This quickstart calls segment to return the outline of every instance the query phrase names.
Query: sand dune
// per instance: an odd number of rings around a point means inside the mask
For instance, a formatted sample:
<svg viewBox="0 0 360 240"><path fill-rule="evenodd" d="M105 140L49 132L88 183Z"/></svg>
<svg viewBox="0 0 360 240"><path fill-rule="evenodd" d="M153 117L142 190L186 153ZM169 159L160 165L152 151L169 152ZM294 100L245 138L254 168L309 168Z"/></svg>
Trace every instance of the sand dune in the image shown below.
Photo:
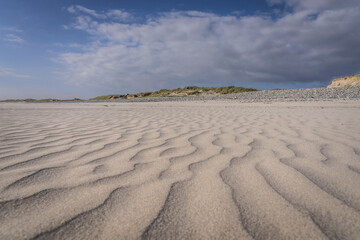
<svg viewBox="0 0 360 240"><path fill-rule="evenodd" d="M360 239L360 101L327 102L239 103L232 101L138 103L0 103L0 239L254 239Z"/></svg>

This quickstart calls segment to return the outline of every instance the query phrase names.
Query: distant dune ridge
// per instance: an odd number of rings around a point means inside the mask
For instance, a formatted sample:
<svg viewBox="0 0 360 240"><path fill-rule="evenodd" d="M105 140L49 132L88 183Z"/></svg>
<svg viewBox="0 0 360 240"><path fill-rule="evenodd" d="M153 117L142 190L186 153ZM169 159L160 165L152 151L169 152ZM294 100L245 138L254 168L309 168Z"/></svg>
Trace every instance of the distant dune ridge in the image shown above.
<svg viewBox="0 0 360 240"><path fill-rule="evenodd" d="M228 94L232 94L246 92L258 91L257 89L253 88L238 87L234 86L214 87L205 87L191 86L187 86L183 88L177 88L169 90L170 89L162 89L157 91L151 92L142 92L134 94L129 94L123 95L115 94L100 96L90 99L91 100L108 100L129 99L143 98L164 97L176 97L199 96L219 95Z"/></svg>
<svg viewBox="0 0 360 240"><path fill-rule="evenodd" d="M360 74L356 74L358 75L353 75L340 78L334 78L331 84L326 87L328 88L343 87L360 86Z"/></svg>
<svg viewBox="0 0 360 240"><path fill-rule="evenodd" d="M140 103L117 102L69 103L0 103L0 239L224 239L359 239L360 229L360 100L336 101L241 103L233 100L219 101L150 102Z"/></svg>

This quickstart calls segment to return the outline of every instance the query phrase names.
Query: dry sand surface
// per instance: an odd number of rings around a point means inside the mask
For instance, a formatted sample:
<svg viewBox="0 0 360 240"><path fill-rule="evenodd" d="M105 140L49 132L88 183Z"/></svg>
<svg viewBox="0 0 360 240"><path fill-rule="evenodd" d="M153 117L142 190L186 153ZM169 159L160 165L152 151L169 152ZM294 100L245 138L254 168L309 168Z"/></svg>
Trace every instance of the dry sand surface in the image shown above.
<svg viewBox="0 0 360 240"><path fill-rule="evenodd" d="M360 239L360 100L339 102L238 103L231 101L137 103L0 103L0 239L245 239Z"/></svg>

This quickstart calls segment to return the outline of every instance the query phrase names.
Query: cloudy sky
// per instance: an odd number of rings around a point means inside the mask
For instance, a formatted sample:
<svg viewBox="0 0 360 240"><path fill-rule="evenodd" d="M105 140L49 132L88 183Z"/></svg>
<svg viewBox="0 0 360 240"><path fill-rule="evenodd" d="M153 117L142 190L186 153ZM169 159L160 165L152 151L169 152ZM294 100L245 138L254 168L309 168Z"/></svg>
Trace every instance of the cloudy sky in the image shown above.
<svg viewBox="0 0 360 240"><path fill-rule="evenodd" d="M161 0L157 1L137 0L81 0L77 1L63 0L20 0L4 1L0 0L0 99L17 98L72 98L76 97L87 98L107 94L120 94L171 88L183 87L187 85L210 86L221 86L232 85L260 88L258 89L324 87L335 77L360 73L360 0L244 0L240 1L222 0Z"/></svg>

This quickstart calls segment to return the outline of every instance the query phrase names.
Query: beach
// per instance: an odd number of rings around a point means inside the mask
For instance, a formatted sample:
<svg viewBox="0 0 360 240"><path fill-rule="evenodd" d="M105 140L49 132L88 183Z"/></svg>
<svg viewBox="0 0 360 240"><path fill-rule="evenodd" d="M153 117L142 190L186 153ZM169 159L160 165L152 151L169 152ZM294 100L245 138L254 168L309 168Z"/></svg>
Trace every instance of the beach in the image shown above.
<svg viewBox="0 0 360 240"><path fill-rule="evenodd" d="M219 100L146 102L22 103L0 103L0 239L360 239L360 100L273 101L244 102L228 99Z"/></svg>

